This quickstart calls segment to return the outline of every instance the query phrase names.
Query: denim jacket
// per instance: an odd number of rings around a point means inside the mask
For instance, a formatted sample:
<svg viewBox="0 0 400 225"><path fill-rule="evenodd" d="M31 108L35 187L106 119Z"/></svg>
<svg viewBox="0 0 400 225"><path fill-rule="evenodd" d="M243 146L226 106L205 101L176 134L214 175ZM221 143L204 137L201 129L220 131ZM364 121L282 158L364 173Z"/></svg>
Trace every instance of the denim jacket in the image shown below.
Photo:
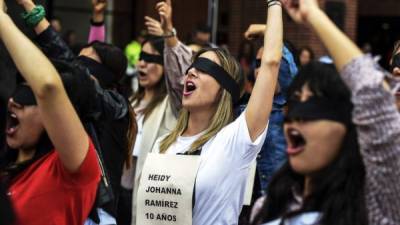
<svg viewBox="0 0 400 225"><path fill-rule="evenodd" d="M284 119L283 108L286 104L287 100L287 91L298 71L293 54L285 46L283 49L283 56L280 67L279 72L278 80L280 88L280 92L275 95L273 101L273 108L270 116L267 137L257 158L257 168L262 194L266 190L272 176L287 159L286 148L286 142L284 137L283 126Z"/></svg>

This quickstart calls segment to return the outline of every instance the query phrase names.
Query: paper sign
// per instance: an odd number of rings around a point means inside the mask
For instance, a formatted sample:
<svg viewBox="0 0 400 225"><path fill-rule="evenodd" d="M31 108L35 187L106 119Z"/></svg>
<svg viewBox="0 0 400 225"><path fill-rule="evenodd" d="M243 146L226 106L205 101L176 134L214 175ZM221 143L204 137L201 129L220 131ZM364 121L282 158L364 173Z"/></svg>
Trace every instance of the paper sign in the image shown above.
<svg viewBox="0 0 400 225"><path fill-rule="evenodd" d="M137 219L136 224L145 225L192 225L192 203L195 181L200 162L200 156L176 155L149 153L143 168L138 191L137 206Z"/></svg>

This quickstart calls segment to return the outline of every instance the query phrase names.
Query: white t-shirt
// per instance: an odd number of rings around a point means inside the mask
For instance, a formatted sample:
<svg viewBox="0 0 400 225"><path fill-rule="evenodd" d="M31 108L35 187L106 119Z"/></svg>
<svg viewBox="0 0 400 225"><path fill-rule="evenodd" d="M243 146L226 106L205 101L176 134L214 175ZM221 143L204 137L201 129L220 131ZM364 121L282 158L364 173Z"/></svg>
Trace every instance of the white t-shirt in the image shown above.
<svg viewBox="0 0 400 225"><path fill-rule="evenodd" d="M138 157L140 153L140 148L142 140L143 127L144 123L144 116L143 111L149 103L143 100L140 103L134 110L136 114L137 128L137 132L135 144L134 143L132 154L133 156ZM129 190L133 189L134 180L135 176L134 171L135 171L133 167L132 167L128 169L124 166L123 168L123 172L121 178L121 186ZM134 104L131 105L134 106Z"/></svg>
<svg viewBox="0 0 400 225"><path fill-rule="evenodd" d="M143 111L147 106L148 104L149 103L143 100L142 100L138 106L134 109L136 114L137 128L137 134L134 147L133 148L133 156L138 157L140 153L140 148L142 140L144 120L144 116Z"/></svg>
<svg viewBox="0 0 400 225"><path fill-rule="evenodd" d="M284 225L313 225L317 223L320 218L321 214L317 212L311 212L307 213L304 213L292 218L285 221ZM262 225L280 225L282 221L281 219L278 219L271 222Z"/></svg>
<svg viewBox="0 0 400 225"><path fill-rule="evenodd" d="M249 169L251 164L259 152L266 136L266 127L263 133L259 136L255 142L251 141L244 112L243 114L233 122L225 127L219 132L203 146L200 158L200 165L196 180L195 197L195 206L193 212L193 225L237 225L239 216L242 208L247 180L249 173ZM167 154L174 154L187 152L192 143L199 138L201 134L191 137L179 137L175 143L167 150ZM159 152L159 143L164 137L159 138L154 147L153 152Z"/></svg>

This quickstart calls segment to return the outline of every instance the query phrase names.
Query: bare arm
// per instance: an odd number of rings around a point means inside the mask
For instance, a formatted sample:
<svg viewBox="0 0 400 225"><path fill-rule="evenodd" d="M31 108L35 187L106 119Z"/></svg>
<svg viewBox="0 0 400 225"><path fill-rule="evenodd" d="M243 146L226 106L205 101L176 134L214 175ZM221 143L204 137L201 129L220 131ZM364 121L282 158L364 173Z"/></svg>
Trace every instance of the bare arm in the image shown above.
<svg viewBox="0 0 400 225"><path fill-rule="evenodd" d="M301 23L307 23L312 27L326 47L334 60L336 66L339 71L342 71L344 66L354 59L362 55L361 50L341 31L334 24L323 11L319 8L317 0L299 0L299 6L294 6L294 1L290 0L283 0L286 9L289 14L296 22Z"/></svg>
<svg viewBox="0 0 400 225"><path fill-rule="evenodd" d="M275 5L268 8L267 30L265 31L264 42L264 50L259 75L257 79L251 96L246 111L246 120L248 125L250 136L253 141L262 133L266 126L272 108L272 104L274 93L276 87L283 47L283 32L282 9L280 5Z"/></svg>
<svg viewBox="0 0 400 225"><path fill-rule="evenodd" d="M0 37L20 72L24 77L32 89L38 102L38 106L41 112L44 126L52 142L59 154L61 160L66 169L71 172L77 171L82 163L87 153L89 145L88 137L65 91L61 80L57 72L51 63L43 54L14 24L9 16L3 12L0 12ZM0 4L3 5L4 1L0 0ZM32 64L32 59L36 60Z"/></svg>
<svg viewBox="0 0 400 225"><path fill-rule="evenodd" d="M104 24L105 16L105 10L107 5L107 1L105 0L92 0L93 12L92 18L89 35L88 42L89 43L96 41L104 42L105 40L105 28Z"/></svg>

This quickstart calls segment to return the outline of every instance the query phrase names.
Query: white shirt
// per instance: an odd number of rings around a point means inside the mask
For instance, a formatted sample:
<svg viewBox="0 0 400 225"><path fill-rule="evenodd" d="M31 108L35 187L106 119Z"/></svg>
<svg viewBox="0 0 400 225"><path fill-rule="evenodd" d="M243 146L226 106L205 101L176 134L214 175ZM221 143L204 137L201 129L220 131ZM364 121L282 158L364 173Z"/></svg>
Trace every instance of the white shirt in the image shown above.
<svg viewBox="0 0 400 225"><path fill-rule="evenodd" d="M321 214L317 212L311 212L307 213L304 213L292 218L285 221L284 225L313 225L317 223L320 218ZM265 224L262 225L280 225L282 221L283 220L279 219Z"/></svg>
<svg viewBox="0 0 400 225"><path fill-rule="evenodd" d="M239 216L242 208L247 180L250 166L260 150L265 138L267 129L252 143L245 118L245 113L241 113L243 114L233 122L225 127L219 132L203 146L200 158L200 165L196 180L195 197L195 206L193 212L193 225L237 225ZM167 150L167 154L171 154L184 153L188 151L192 143L199 138L202 134L191 137L179 137L175 143ZM159 152L159 142L163 139L161 136L154 146L153 152Z"/></svg>
<svg viewBox="0 0 400 225"><path fill-rule="evenodd" d="M140 153L140 148L142 140L143 132L144 119L145 115L144 116L143 111L147 106L148 104L149 103L143 100L142 100L138 106L134 109L136 114L137 128L137 133L135 142L132 153L133 153L133 156L138 157Z"/></svg>

